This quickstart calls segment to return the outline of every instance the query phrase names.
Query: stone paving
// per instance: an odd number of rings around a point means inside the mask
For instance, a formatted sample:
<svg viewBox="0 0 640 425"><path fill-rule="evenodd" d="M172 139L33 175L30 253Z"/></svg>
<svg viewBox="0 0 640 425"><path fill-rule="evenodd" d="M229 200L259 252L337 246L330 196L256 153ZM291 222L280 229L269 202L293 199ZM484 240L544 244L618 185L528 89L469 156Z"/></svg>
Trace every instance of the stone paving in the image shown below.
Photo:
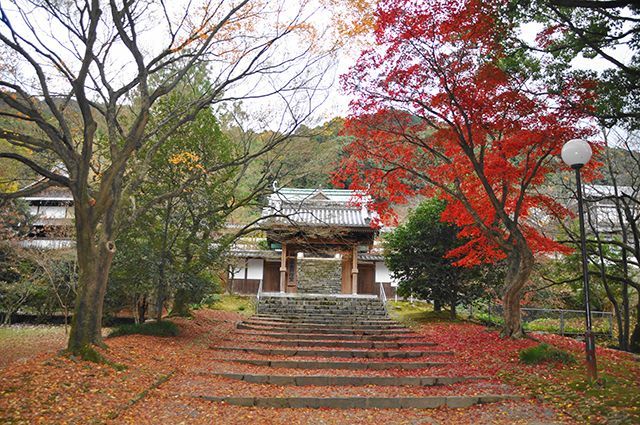
<svg viewBox="0 0 640 425"><path fill-rule="evenodd" d="M236 334L230 335L219 344L210 347L215 360L228 366L210 375L221 379L226 385L204 385L193 396L203 400L241 406L299 408L334 408L339 409L368 408L437 408L443 406L458 408L519 398L506 388L480 376L452 376L451 368L455 368L455 353L428 341L389 318L381 302L374 298L297 297L292 298L280 297L264 297L258 307L258 314L238 324ZM448 376L439 376L438 372L448 367Z"/></svg>

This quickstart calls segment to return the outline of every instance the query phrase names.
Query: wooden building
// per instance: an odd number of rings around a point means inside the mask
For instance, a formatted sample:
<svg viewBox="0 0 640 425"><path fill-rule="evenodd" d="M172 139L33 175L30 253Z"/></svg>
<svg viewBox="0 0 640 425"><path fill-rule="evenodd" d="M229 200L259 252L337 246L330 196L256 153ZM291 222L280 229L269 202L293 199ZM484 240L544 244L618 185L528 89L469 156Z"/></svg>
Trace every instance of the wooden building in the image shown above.
<svg viewBox="0 0 640 425"><path fill-rule="evenodd" d="M261 227L266 230L266 240L269 250L247 249L235 249L232 254L236 261L229 271L228 291L238 293L256 293L261 283L263 292L337 294L379 294L381 284L385 289L387 296L394 296L395 287L381 255L371 252L378 232L371 224L374 214L366 207L368 199L358 197L357 193L349 190L281 188L270 196L268 205L262 212Z"/></svg>
<svg viewBox="0 0 640 425"><path fill-rule="evenodd" d="M66 249L75 247L74 235L75 237L73 198L69 189L54 186L45 189L35 195L20 198L29 205L29 213L33 219L32 225L28 236L20 241L20 245L27 248L46 249Z"/></svg>

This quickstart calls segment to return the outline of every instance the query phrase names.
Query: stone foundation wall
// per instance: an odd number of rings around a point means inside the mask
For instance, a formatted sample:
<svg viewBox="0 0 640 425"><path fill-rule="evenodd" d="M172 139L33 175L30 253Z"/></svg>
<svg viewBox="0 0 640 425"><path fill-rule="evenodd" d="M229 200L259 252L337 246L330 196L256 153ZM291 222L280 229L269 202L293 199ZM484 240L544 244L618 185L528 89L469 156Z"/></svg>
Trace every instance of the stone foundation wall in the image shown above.
<svg viewBox="0 0 640 425"><path fill-rule="evenodd" d="M341 294L342 280L342 262L338 259L325 259L297 258L297 268L298 280L297 289L299 293Z"/></svg>

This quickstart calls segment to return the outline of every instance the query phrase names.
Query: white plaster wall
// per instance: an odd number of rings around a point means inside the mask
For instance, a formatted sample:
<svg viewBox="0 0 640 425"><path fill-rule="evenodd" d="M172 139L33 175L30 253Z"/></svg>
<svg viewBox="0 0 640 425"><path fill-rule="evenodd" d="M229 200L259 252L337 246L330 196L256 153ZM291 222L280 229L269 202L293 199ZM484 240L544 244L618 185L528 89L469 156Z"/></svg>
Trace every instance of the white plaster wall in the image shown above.
<svg viewBox="0 0 640 425"><path fill-rule="evenodd" d="M41 218L66 218L67 208L66 206L40 206L38 213Z"/></svg>
<svg viewBox="0 0 640 425"><path fill-rule="evenodd" d="M392 288L393 287L397 286L397 282L393 279L390 272L388 268L384 262L375 262L375 279L376 283L391 283Z"/></svg>
<svg viewBox="0 0 640 425"><path fill-rule="evenodd" d="M247 272L247 279L254 279L259 280L263 279L264 259L249 259L247 262L248 271Z"/></svg>
<svg viewBox="0 0 640 425"><path fill-rule="evenodd" d="M236 279L244 279L246 267L245 266L246 262L243 261L232 269L231 274L231 278Z"/></svg>

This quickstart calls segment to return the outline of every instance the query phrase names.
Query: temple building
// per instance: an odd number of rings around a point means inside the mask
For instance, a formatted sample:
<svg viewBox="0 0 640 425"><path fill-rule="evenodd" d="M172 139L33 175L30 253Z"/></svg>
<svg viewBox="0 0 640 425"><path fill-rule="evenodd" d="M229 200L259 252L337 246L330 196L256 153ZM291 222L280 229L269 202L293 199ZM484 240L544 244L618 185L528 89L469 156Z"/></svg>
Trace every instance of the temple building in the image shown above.
<svg viewBox="0 0 640 425"><path fill-rule="evenodd" d="M46 249L63 249L72 248L76 245L74 240L75 230L73 222L74 218L73 197L68 189L54 186L45 189L35 195L22 198L28 205L29 213L33 218L32 226L27 237L20 241L20 245L27 248Z"/></svg>
<svg viewBox="0 0 640 425"><path fill-rule="evenodd" d="M255 294L261 286L262 293L284 293L370 295L379 295L381 285L389 298L395 294L396 283L392 279L376 242L379 231L371 225L376 213L366 208L371 200L351 190L282 188L275 191L269 198L268 206L263 209L260 226L264 231L265 238L261 243L263 250L256 246L237 244L230 255L237 261L228 269L227 290L234 293Z"/></svg>

